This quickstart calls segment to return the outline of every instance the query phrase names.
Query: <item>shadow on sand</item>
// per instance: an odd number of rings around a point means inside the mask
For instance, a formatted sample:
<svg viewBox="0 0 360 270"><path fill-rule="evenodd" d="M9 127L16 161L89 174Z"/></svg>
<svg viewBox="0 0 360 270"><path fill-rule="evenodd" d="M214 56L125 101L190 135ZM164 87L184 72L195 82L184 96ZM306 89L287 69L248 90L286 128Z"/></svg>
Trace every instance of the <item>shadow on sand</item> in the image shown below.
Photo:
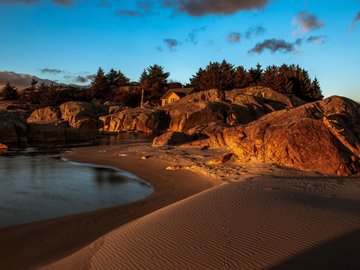
<svg viewBox="0 0 360 270"><path fill-rule="evenodd" d="M324 243L277 265L277 266L270 268L273 270L291 270L295 269L304 270L304 269L311 270L336 270L351 270L360 269L360 229L346 234Z"/></svg>

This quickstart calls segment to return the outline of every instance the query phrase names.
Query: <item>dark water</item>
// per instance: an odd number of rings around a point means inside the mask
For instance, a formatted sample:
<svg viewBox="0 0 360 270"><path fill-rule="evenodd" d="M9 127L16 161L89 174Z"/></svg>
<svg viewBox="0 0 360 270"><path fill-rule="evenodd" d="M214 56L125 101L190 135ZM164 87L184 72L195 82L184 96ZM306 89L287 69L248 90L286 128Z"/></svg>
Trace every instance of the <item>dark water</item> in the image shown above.
<svg viewBox="0 0 360 270"><path fill-rule="evenodd" d="M99 166L92 164L83 164L64 161L61 155L67 148L47 147L27 147L18 149L14 148L5 154L0 155L0 228L57 217L133 202L145 198L153 191L151 185L127 172L108 167ZM141 139L137 138L119 138L121 139L103 140L100 144L118 144Z"/></svg>

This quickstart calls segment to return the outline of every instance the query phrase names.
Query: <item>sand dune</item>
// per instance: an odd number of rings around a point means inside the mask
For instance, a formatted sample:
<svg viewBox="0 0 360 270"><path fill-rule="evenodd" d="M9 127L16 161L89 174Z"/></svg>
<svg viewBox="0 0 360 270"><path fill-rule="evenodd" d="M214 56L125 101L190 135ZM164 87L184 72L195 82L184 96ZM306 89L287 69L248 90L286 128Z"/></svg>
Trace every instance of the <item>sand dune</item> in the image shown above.
<svg viewBox="0 0 360 270"><path fill-rule="evenodd" d="M232 182L218 186L166 207L116 229L80 251L45 268L46 269L360 269L360 246L359 242L360 218L360 180L355 178L350 179L328 178L279 178L271 178Z"/></svg>

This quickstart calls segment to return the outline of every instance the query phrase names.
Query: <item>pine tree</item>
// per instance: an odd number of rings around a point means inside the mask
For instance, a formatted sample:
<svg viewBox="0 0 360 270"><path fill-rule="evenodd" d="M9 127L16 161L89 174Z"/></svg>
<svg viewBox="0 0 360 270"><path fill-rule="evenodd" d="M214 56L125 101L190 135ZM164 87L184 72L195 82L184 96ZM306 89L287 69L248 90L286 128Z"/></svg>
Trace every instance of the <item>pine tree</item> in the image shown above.
<svg viewBox="0 0 360 270"><path fill-rule="evenodd" d="M122 86L128 84L130 81L130 79L124 75L121 71L118 71L118 86Z"/></svg>
<svg viewBox="0 0 360 270"><path fill-rule="evenodd" d="M323 99L323 97L321 89L320 84L317 78L315 77L313 81L311 82L310 93L311 97L314 101Z"/></svg>
<svg viewBox="0 0 360 270"><path fill-rule="evenodd" d="M2 100L17 100L19 99L19 95L17 91L16 87L12 86L8 81L5 86L2 88L1 93Z"/></svg>
<svg viewBox="0 0 360 270"><path fill-rule="evenodd" d="M219 89L223 91L231 90L234 89L235 85L234 82L235 76L235 72L233 64L227 63L224 59L220 66L220 74L221 72L220 79L220 84Z"/></svg>
<svg viewBox="0 0 360 270"><path fill-rule="evenodd" d="M117 88L119 84L118 82L119 78L119 73L112 68L111 68L109 72L108 72L106 76L107 78L107 83L110 90L113 90Z"/></svg>
<svg viewBox="0 0 360 270"><path fill-rule="evenodd" d="M170 75L170 73L168 72L164 72L164 68L160 66L155 64L155 65L149 67L141 74L140 81L140 85L141 87L145 92L149 99L158 99L164 94L167 84L167 80Z"/></svg>
<svg viewBox="0 0 360 270"><path fill-rule="evenodd" d="M234 87L237 88L241 89L250 86L250 80L249 75L245 68L242 66L238 66L235 71L234 78Z"/></svg>
<svg viewBox="0 0 360 270"><path fill-rule="evenodd" d="M109 88L107 76L105 76L104 70L101 68L99 68L97 72L91 85L91 95L95 98L101 99L105 97L109 94Z"/></svg>

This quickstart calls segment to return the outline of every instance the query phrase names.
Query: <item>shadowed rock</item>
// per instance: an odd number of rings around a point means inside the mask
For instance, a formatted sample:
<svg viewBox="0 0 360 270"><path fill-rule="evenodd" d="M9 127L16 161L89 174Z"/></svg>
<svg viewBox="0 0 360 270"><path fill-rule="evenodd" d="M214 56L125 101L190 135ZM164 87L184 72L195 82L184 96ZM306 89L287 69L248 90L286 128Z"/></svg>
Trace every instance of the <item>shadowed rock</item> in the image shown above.
<svg viewBox="0 0 360 270"><path fill-rule="evenodd" d="M0 142L5 143L27 142L27 129L26 122L24 116L21 112L18 112L0 111Z"/></svg>

